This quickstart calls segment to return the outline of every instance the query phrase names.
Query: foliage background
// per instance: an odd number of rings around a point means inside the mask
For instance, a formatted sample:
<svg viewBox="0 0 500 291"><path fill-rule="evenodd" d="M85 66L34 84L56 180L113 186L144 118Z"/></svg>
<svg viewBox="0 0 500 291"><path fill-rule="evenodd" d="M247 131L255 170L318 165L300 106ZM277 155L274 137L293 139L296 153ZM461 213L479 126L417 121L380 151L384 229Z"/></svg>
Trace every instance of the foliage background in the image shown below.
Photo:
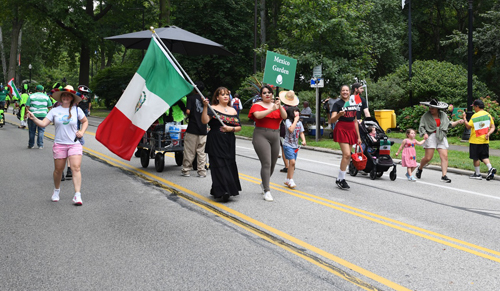
<svg viewBox="0 0 500 291"><path fill-rule="evenodd" d="M103 39L108 36L143 30L150 26L175 25L225 45L236 56L230 57L206 56L198 57L176 56L192 79L205 81L208 96L218 86L225 86L240 94L245 102L254 96L248 82L254 74L261 74L267 49L298 59L295 89L302 98L308 99L313 91L308 84L314 67L322 63L325 82L321 98L338 95L341 84L352 84L356 77L367 81L371 109L401 109L410 105L409 92L413 92L412 105L432 97L458 105L466 102L468 2L461 0L422 0L412 2L412 20L413 74L412 83L408 83L408 8L401 9L400 2L392 0L314 0L258 0L255 8L255 1L210 0L102 0L26 1L0 0L3 16L0 20L3 50L0 46L2 60L1 83L15 75L17 82L36 81L49 86L65 77L70 84L96 84L93 90L110 101L106 103L112 107L122 84L128 83L129 68L137 67L142 57L141 50L126 50L121 45ZM499 66L500 45L498 38L500 27L499 0L474 0L474 98L490 95L492 100L497 100L500 93ZM16 31L22 31L20 51L15 47ZM21 53L21 65L17 66L17 52ZM31 71L27 68L30 63L34 66ZM254 52L256 61L254 70Z"/></svg>

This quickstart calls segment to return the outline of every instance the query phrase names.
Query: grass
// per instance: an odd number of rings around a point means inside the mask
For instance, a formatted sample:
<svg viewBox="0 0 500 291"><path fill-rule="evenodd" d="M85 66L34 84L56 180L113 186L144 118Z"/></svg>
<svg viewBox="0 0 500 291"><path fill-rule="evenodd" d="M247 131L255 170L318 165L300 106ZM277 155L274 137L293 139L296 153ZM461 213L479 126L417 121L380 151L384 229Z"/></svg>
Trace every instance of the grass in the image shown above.
<svg viewBox="0 0 500 291"><path fill-rule="evenodd" d="M448 150L448 159L449 167L473 171L474 169L472 161L469 158L469 153L453 150ZM339 145L328 138L328 134L326 131L317 143L314 136L306 135L307 145L313 147L328 148L326 149L340 150ZM254 128L253 121L248 118L249 109L243 109L240 113L240 121L242 125L242 130L235 134L250 138L252 137ZM449 137L448 140L449 144L458 145L468 147L468 142L462 142L459 137ZM105 117L109 114L110 110L102 109L91 110L92 116ZM403 139L406 137L404 133L396 132L387 133L389 139ZM433 165L440 165L439 155L436 150L433 158L429 163ZM500 140L490 141L490 149L500 149ZM416 149L417 159L420 160L424 155L425 150L419 146ZM395 143L391 148L391 156L395 158L395 154L400 147L400 143ZM500 157L494 156L490 156L491 165L500 165ZM481 162L481 172L487 172L486 166Z"/></svg>
<svg viewBox="0 0 500 291"><path fill-rule="evenodd" d="M110 112L110 110L104 109L92 109L91 112L91 116L97 117L101 117L103 118L107 117Z"/></svg>

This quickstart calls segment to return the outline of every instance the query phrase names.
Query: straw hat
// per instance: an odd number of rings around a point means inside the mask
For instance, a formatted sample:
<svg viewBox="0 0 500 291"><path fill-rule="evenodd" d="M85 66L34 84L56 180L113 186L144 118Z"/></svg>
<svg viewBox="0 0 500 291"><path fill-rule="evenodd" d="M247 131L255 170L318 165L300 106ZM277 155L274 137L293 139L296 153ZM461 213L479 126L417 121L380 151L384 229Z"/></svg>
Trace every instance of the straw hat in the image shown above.
<svg viewBox="0 0 500 291"><path fill-rule="evenodd" d="M82 99L81 97L77 95L75 90L74 89L71 85L68 85L62 89L60 89L56 88L51 91L53 91L52 96L56 101L61 102L61 97L62 93L69 93L73 96L74 100L74 104L78 104Z"/></svg>
<svg viewBox="0 0 500 291"><path fill-rule="evenodd" d="M432 108L442 109L446 109L448 108L448 104L440 101L435 100L437 99L432 99L431 101L427 102L420 102L420 104L428 106Z"/></svg>
<svg viewBox="0 0 500 291"><path fill-rule="evenodd" d="M279 94L280 101L287 105L292 106L296 106L299 104L299 100L297 96L295 95L294 91L290 90L291 91L281 91Z"/></svg>

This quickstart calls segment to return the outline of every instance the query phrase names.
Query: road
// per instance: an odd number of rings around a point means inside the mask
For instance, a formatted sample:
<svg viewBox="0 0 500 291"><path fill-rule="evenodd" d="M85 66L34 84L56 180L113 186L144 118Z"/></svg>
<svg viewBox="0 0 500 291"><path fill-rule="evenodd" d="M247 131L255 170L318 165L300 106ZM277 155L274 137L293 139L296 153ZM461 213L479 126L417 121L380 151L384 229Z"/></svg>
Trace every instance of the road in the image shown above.
<svg viewBox="0 0 500 291"><path fill-rule="evenodd" d="M61 201L51 202L53 164L51 150L54 127L47 127L44 150L27 149L28 131L18 129L16 118L7 112L7 124L0 131L1 162L0 167L0 290L498 290L500 286L500 223L500 200L499 181L472 180L458 171L449 173L451 184L440 183L440 172L427 168L418 182L406 182L404 169L398 166L396 181L391 181L386 171L381 179L371 180L366 175L346 176L351 188L348 192L338 189L334 183L341 157L333 153L300 149L294 180L298 186L296 190L289 190L282 185L286 174L275 172L271 179L274 202L263 201L260 189L260 164L249 140L237 139L237 159L243 191L226 203L214 200L208 193L211 184L210 171L207 178L182 177L171 153L166 155L164 172L155 172L153 160L148 168L142 168L138 157L126 162L113 154L93 138L100 119L91 117L85 145L82 169L83 181L82 191L83 207L72 206L72 181L62 182ZM283 167L280 160L276 169Z"/></svg>

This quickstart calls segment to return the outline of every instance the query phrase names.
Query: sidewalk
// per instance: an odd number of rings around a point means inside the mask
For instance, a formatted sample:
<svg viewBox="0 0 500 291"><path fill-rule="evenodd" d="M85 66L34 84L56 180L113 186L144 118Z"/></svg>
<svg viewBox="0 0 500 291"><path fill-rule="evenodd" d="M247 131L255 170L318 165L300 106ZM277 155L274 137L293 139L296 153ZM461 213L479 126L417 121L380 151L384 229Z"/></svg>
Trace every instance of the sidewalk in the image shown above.
<svg viewBox="0 0 500 291"><path fill-rule="evenodd" d="M465 152L469 152L469 145L464 143L464 145L449 145L449 150L452 150ZM496 149L491 149L490 147L489 152L490 156L500 156L500 150ZM394 141L395 143L399 143L401 144L403 140L391 138L390 140Z"/></svg>

